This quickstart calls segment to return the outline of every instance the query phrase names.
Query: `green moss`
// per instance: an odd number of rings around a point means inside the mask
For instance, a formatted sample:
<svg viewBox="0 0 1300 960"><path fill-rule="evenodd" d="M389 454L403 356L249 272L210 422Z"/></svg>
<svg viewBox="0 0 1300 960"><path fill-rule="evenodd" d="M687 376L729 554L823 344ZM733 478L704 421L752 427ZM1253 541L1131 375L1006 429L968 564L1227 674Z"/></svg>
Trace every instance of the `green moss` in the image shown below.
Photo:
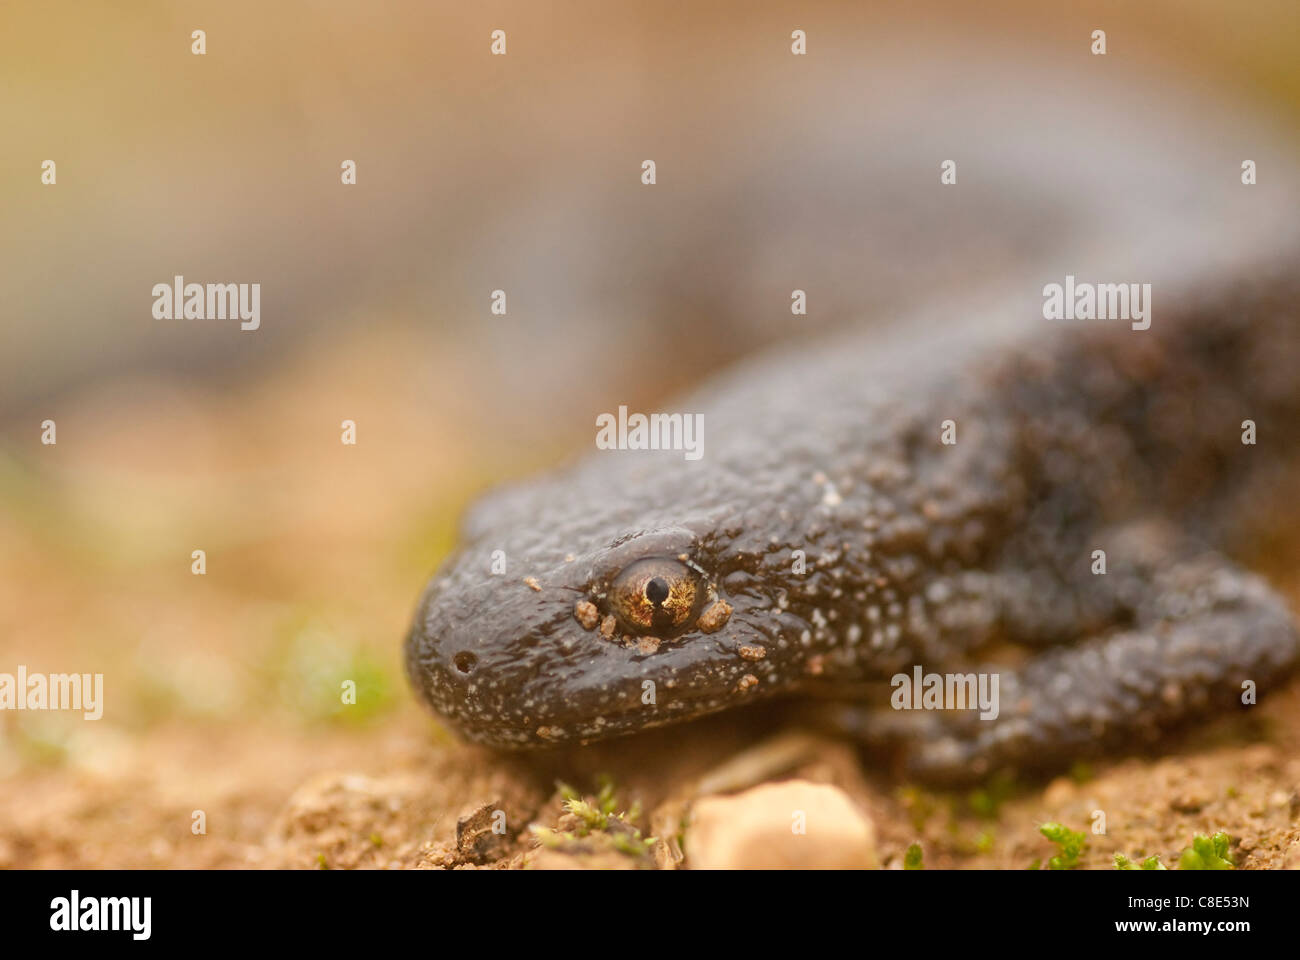
<svg viewBox="0 0 1300 960"><path fill-rule="evenodd" d="M617 806L614 784L610 776L601 774L598 778L599 791L597 797L597 806L601 813L607 816L613 813Z"/></svg>
<svg viewBox="0 0 1300 960"><path fill-rule="evenodd" d="M1117 853L1114 858L1115 866L1117 870L1163 870L1167 869L1160 860L1158 856L1153 855L1142 860L1140 864L1133 863L1127 856Z"/></svg>
<svg viewBox="0 0 1300 960"><path fill-rule="evenodd" d="M903 868L906 870L918 870L923 869L923 853L921 844L913 842L907 849L904 855Z"/></svg>
<svg viewBox="0 0 1300 960"><path fill-rule="evenodd" d="M342 681L349 680L355 683L356 702L352 704L343 704L340 697L331 714L332 719L355 723L364 723L385 712L394 703L393 685L386 669L374 659L363 648L354 651L337 688L340 693Z"/></svg>
<svg viewBox="0 0 1300 960"><path fill-rule="evenodd" d="M611 844L615 850L630 857L649 857L658 838L654 837L642 837L639 830L633 828L630 833L622 833L618 832L610 834Z"/></svg>
<svg viewBox="0 0 1300 960"><path fill-rule="evenodd" d="M310 724L337 723L361 725L370 722L390 709L395 703L398 684L391 668L377 658L358 637L327 626L311 613L292 618L277 630L275 643L261 670L261 678L274 692L274 696ZM347 698L355 702L344 702L345 682L356 685Z"/></svg>
<svg viewBox="0 0 1300 960"><path fill-rule="evenodd" d="M976 815L986 819L995 819L999 816L1001 805L1013 796L1017 786L1013 777L1004 773L999 773L990 778L983 786L971 792L967 798L968 806Z"/></svg>
<svg viewBox="0 0 1300 960"><path fill-rule="evenodd" d="M1179 869L1188 870L1228 870L1236 868L1229 851L1231 841L1230 836L1221 831L1210 837L1198 834L1193 837L1192 845L1181 852L1179 860Z"/></svg>
<svg viewBox="0 0 1300 960"><path fill-rule="evenodd" d="M559 849L565 846L566 841L570 835L562 834L555 830L537 825L533 825L528 828L541 846L553 849Z"/></svg>
<svg viewBox="0 0 1300 960"><path fill-rule="evenodd" d="M32 712L24 715L12 726L11 742L23 764L35 767L59 767L67 762L73 741L72 726L76 721L69 721L68 716L47 712Z"/></svg>
<svg viewBox="0 0 1300 960"><path fill-rule="evenodd" d="M1081 784L1092 780L1095 776L1094 770L1090 764L1084 761L1076 761L1072 766L1069 772L1070 778L1077 783Z"/></svg>
<svg viewBox="0 0 1300 960"><path fill-rule="evenodd" d="M1078 865L1080 857L1088 847L1086 834L1070 830L1060 823L1045 823L1038 828L1041 834L1059 847L1060 853L1048 859L1048 869L1055 870L1075 869Z"/></svg>
<svg viewBox="0 0 1300 960"><path fill-rule="evenodd" d="M926 824L935 812L937 808L933 797L919 788L912 786L900 787L897 794L899 802L908 812L913 829L917 833L923 833Z"/></svg>
<svg viewBox="0 0 1300 960"><path fill-rule="evenodd" d="M564 809L579 819L581 825L577 834L579 836L584 836L591 832L604 830L608 828L609 817L593 804L581 799L573 799L564 801Z"/></svg>
<svg viewBox="0 0 1300 960"><path fill-rule="evenodd" d="M562 782L557 783L563 810L574 821L557 830L533 825L530 829L541 846L578 853L592 853L609 850L649 862L657 837L643 837L635 822L642 814L638 803L626 812L620 812L613 780L607 776L600 776L597 794L586 798L572 787Z"/></svg>
<svg viewBox="0 0 1300 960"><path fill-rule="evenodd" d="M1227 870L1235 868L1230 852L1231 838L1225 832L1218 832L1212 836L1194 835L1191 847L1184 848L1179 857L1178 869L1186 870ZM1145 859L1138 865L1122 854L1115 854L1116 869L1125 870L1163 870L1167 869L1157 856L1152 856Z"/></svg>

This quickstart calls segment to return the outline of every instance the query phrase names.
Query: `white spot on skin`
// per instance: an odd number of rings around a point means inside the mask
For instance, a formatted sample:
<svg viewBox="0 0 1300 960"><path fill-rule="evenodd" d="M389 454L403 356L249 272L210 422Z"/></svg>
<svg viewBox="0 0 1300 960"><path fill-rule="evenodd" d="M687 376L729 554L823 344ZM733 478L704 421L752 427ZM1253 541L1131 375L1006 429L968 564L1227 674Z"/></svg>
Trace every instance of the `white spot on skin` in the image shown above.
<svg viewBox="0 0 1300 960"><path fill-rule="evenodd" d="M935 581L929 585L926 591L926 597L932 604L937 605L943 604L949 600L951 596L951 588L945 581Z"/></svg>

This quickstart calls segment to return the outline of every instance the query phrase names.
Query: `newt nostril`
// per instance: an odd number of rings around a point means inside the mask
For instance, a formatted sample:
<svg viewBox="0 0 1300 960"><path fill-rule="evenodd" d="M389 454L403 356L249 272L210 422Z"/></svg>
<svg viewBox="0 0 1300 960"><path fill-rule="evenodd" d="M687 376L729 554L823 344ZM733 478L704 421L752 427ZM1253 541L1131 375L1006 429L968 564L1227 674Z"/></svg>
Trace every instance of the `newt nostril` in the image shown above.
<svg viewBox="0 0 1300 960"><path fill-rule="evenodd" d="M468 674L473 670L477 662L477 656L471 652L463 651L454 655L453 663L457 670L462 673Z"/></svg>

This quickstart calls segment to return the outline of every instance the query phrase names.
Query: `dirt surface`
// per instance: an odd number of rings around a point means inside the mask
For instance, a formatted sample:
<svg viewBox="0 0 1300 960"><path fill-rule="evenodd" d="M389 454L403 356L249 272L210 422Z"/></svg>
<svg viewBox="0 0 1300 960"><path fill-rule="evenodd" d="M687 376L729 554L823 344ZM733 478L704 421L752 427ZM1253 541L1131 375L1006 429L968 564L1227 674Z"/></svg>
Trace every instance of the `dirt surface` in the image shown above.
<svg viewBox="0 0 1300 960"><path fill-rule="evenodd" d="M216 868L673 867L689 847L689 805L699 791L738 786L743 780L709 787L707 780L737 754L781 742L779 733L756 746L743 728L718 722L701 723L686 736L661 735L584 754L505 758L448 741L415 708L404 708L371 729L310 735L262 730L253 725L166 725L102 761L111 744L87 745L85 759L71 758L58 768L30 771L1 800L0 866L13 867L107 866ZM983 791L955 794L931 793L865 769L856 751L842 744L808 737L796 760L772 775L836 784L875 822L881 865L897 868L908 845L920 842L928 868L1024 868L1056 851L1038 832L1039 824L1055 821L1090 834L1082 866L1110 869L1115 852L1137 859L1156 854L1171 867L1196 833L1228 832L1241 869L1300 868L1300 754L1296 738L1300 685L1260 708L1259 722L1272 731L1248 744L1247 731L1227 724L1159 760L1126 759L1094 774L1014 786L1005 798ZM619 811L641 808L634 821L644 836L662 838L641 856L600 843L545 846L529 826L572 832L557 779L594 796L604 775L613 780ZM490 811L504 811L505 834L491 833ZM193 811L206 813L206 835L191 833ZM1090 833L1096 810L1106 813L1105 835ZM487 829L474 830L474 814L487 809Z"/></svg>
<svg viewBox="0 0 1300 960"><path fill-rule="evenodd" d="M463 359L443 341L437 387L414 387L429 345L373 330L305 354L288 366L219 388L168 380L98 388L59 403L59 444L43 448L28 436L0 466L0 651L5 669L103 672L105 717L7 711L0 716L0 867L350 868L355 867L688 867L694 799L791 777L838 786L873 823L879 863L897 869L909 844L920 842L926 867L1022 869L1056 852L1037 830L1051 820L1089 834L1082 866L1109 868L1117 851L1135 859L1156 854L1171 867L1196 833L1228 832L1240 868L1300 866L1300 684L1191 734L1158 758L1124 758L1045 783L994 784L985 790L948 794L916 788L847 745L790 730L777 709L755 710L574 752L505 756L461 745L415 704L400 669L400 642L421 584L452 542L456 516L467 498L506 462L505 440L463 430L454 414ZM1264 571L1300 604L1299 555L1265 557ZM513 473L555 459L554 449L509 450ZM589 801L596 828L574 812L560 783ZM359 424L358 446L342 446L337 426L344 416ZM207 550L207 573L191 573L192 550ZM356 704L341 703L340 684L356 683ZM1092 833L1097 810L1105 814L1105 833Z"/></svg>

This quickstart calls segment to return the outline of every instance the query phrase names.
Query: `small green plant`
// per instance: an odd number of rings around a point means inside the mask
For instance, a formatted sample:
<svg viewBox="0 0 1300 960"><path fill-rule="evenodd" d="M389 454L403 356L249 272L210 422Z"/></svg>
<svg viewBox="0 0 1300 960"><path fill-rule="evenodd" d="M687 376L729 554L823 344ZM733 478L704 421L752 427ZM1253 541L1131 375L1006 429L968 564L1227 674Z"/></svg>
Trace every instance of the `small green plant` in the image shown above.
<svg viewBox="0 0 1300 960"><path fill-rule="evenodd" d="M919 870L923 869L923 853L922 848L919 843L913 842L907 849L904 855L903 866L904 870Z"/></svg>
<svg viewBox="0 0 1300 960"><path fill-rule="evenodd" d="M1198 834L1193 837L1192 845L1181 852L1179 860L1179 869L1188 870L1227 870L1236 868L1229 852L1231 840L1228 834L1221 831L1210 837Z"/></svg>
<svg viewBox="0 0 1300 960"><path fill-rule="evenodd" d="M34 766L55 767L67 762L71 737L70 729L63 719L52 714L28 714L26 722L14 724L12 741L17 748L16 752L26 762Z"/></svg>
<svg viewBox="0 0 1300 960"><path fill-rule="evenodd" d="M307 614L286 622L280 629L262 670L267 682L271 684L279 701L288 706L308 723L334 722L363 725L391 708L396 700L393 679L388 668L372 655L358 637L335 631Z"/></svg>
<svg viewBox="0 0 1300 960"><path fill-rule="evenodd" d="M907 786L899 789L898 796L900 802L908 812L913 829L918 833L922 832L926 824L937 809L934 797L914 786Z"/></svg>
<svg viewBox="0 0 1300 960"><path fill-rule="evenodd" d="M1050 841L1058 846L1060 853L1048 859L1048 868L1052 870L1075 869L1079 864L1079 858L1088 846L1085 833L1072 831L1060 823L1047 823L1040 826L1039 831Z"/></svg>
<svg viewBox="0 0 1300 960"><path fill-rule="evenodd" d="M1159 856L1155 855L1148 857L1136 864L1123 854L1117 853L1114 858L1115 866L1117 870L1163 870L1167 869L1160 860Z"/></svg>
<svg viewBox="0 0 1300 960"><path fill-rule="evenodd" d="M1003 772L994 775L981 787L970 792L967 797L968 807L978 816L988 819L997 819L1002 804L1013 796L1016 790L1016 781L1012 776Z"/></svg>
<svg viewBox="0 0 1300 960"><path fill-rule="evenodd" d="M575 789L564 783L557 784L562 800L562 805L570 820L567 825L562 821L558 830L537 826L529 828L540 844L549 848L574 851L591 850L604 846L631 857L648 858L657 842L657 837L643 837L634 823L642 815L638 803L626 812L619 812L614 785L609 777L601 776L599 780L599 790L593 799L586 799Z"/></svg>
<svg viewBox="0 0 1300 960"><path fill-rule="evenodd" d="M1078 760L1072 765L1069 772L1069 776L1075 783L1082 784L1091 781L1096 776L1092 767L1087 761Z"/></svg>

